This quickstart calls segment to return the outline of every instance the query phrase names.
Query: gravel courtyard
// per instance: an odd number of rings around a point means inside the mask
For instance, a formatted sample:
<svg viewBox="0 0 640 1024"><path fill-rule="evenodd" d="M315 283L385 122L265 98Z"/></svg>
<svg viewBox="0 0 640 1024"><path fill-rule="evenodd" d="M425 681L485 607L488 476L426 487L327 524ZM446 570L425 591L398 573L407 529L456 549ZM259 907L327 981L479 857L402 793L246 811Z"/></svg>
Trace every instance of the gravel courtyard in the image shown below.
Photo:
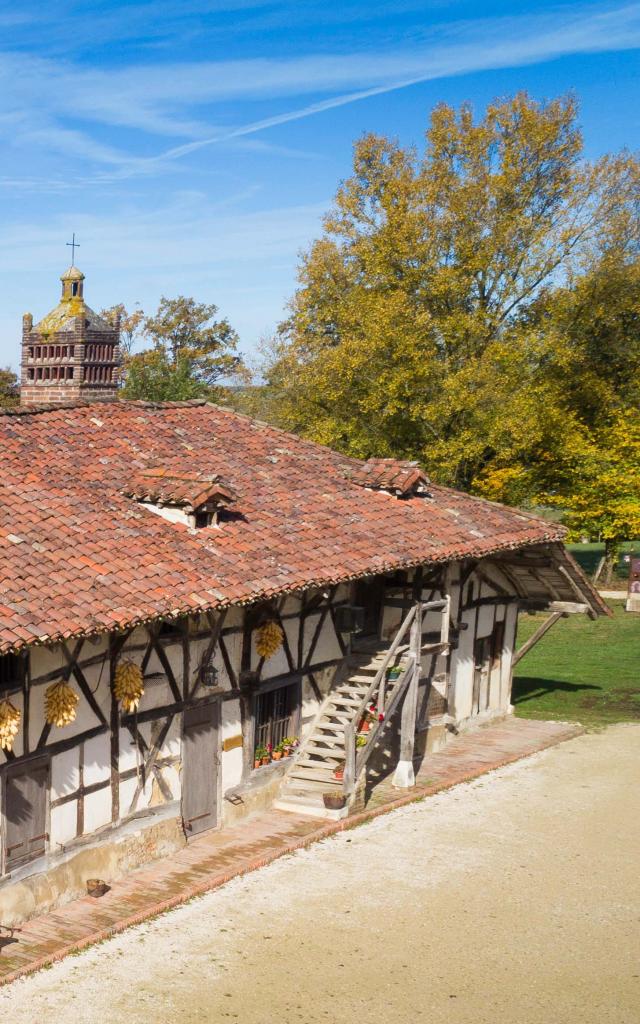
<svg viewBox="0 0 640 1024"><path fill-rule="evenodd" d="M397 1024L424 1021L429 1024L575 1024L636 1024L640 1017L640 725L622 725L577 738L519 763L294 854L187 905L0 991L0 1011L13 1024L175 1024L237 1020L244 1024L264 1024L268 1021Z"/></svg>

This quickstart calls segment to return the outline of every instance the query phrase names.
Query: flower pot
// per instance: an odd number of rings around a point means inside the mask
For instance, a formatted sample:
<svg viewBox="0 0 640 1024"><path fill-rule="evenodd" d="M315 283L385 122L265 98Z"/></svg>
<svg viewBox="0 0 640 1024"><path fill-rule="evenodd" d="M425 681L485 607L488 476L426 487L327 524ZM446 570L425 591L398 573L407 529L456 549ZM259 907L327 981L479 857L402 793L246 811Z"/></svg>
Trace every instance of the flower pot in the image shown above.
<svg viewBox="0 0 640 1024"><path fill-rule="evenodd" d="M255 759L254 762L254 769L256 769L260 767L261 765L261 760L259 759Z"/></svg>
<svg viewBox="0 0 640 1024"><path fill-rule="evenodd" d="M283 757L282 752L278 751L274 751L272 758L275 761L279 760Z"/></svg>
<svg viewBox="0 0 640 1024"><path fill-rule="evenodd" d="M344 778L344 768L336 768L333 772L333 776L336 781L342 781Z"/></svg>
<svg viewBox="0 0 640 1024"><path fill-rule="evenodd" d="M346 796L341 793L323 793L323 801L325 808L337 810L344 808L346 801Z"/></svg>
<svg viewBox="0 0 640 1024"><path fill-rule="evenodd" d="M261 759L261 763L264 767L270 763L271 759L270 757L265 757Z"/></svg>
<svg viewBox="0 0 640 1024"><path fill-rule="evenodd" d="M371 726L371 724L369 720L364 720L361 724L359 731L365 733L369 731Z"/></svg>

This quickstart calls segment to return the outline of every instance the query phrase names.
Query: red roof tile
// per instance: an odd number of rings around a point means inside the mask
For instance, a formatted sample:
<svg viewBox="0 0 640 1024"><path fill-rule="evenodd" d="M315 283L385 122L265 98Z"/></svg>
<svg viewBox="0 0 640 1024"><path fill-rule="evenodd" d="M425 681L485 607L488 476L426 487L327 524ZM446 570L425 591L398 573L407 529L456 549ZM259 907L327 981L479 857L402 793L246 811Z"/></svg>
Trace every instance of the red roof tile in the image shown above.
<svg viewBox="0 0 640 1024"><path fill-rule="evenodd" d="M562 538L562 528L504 507L430 484L427 495L400 499L382 490L368 490L353 479L367 465L232 412L204 403L145 404L114 401L45 410L12 410L0 416L0 652L19 647L34 637L51 640L161 616L249 601L314 585L323 585L399 567L489 553ZM157 516L123 493L140 474L161 465L174 480L216 477L237 494L237 501L220 526L193 531Z"/></svg>

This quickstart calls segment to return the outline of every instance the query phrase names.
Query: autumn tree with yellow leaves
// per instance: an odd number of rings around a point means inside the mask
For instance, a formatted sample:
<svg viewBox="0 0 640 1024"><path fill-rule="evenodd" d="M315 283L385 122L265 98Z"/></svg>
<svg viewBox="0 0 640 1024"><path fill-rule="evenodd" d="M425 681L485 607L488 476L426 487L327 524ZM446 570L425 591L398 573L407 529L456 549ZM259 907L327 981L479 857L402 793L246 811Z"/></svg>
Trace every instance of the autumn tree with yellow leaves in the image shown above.
<svg viewBox="0 0 640 1024"><path fill-rule="evenodd" d="M586 162L573 96L540 103L523 94L490 105L479 120L467 104L456 110L444 104L432 111L423 154L376 135L366 135L355 144L353 174L340 186L321 235L301 260L298 289L261 370L264 387L252 396L253 410L281 425L355 456L393 456L418 459L438 481L513 503L532 503L544 492L577 496L574 477L566 475L571 447L595 445L623 407L637 415L639 348L638 320L639 166L627 153Z"/></svg>

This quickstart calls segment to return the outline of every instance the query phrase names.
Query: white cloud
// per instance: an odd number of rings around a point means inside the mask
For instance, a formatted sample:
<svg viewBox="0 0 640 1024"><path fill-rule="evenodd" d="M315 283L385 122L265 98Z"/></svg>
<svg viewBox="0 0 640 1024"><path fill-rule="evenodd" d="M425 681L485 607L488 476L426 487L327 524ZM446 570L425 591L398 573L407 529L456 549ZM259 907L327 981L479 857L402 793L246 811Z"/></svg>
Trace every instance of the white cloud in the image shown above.
<svg viewBox="0 0 640 1024"><path fill-rule="evenodd" d="M520 66L554 59L563 55L640 47L640 3L615 7L566 7L551 15L547 13L455 23L431 35L431 41L404 50L305 55L294 58L147 64L107 70L86 68L22 54L0 54L0 119L21 116L35 119L36 126L17 134L27 143L37 141L38 132L50 133L57 148L77 157L82 151L89 164L111 168L120 164L121 174L156 173L170 161L207 146L229 141L420 82L491 69ZM233 104L309 96L327 97L240 124L232 122ZM148 157L148 140L141 147L141 131L147 139L164 134L188 141ZM130 129L117 149L104 143L100 135L115 128Z"/></svg>

